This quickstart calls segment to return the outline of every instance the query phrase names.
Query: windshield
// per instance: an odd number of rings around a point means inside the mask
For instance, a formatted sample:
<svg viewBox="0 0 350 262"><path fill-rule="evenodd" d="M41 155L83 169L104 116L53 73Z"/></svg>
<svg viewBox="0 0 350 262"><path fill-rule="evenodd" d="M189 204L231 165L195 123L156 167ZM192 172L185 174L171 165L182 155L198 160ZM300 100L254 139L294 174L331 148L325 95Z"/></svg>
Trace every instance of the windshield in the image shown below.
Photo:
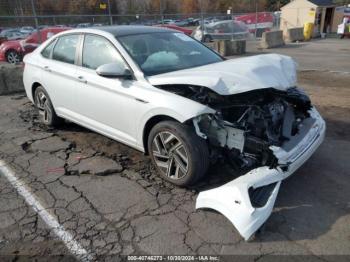
<svg viewBox="0 0 350 262"><path fill-rule="evenodd" d="M149 76L173 71L195 67L209 64L219 62L223 60L219 55L204 46L200 43L183 33L163 32L161 33L155 33L132 35L118 37L118 39L139 66L145 75Z"/></svg>

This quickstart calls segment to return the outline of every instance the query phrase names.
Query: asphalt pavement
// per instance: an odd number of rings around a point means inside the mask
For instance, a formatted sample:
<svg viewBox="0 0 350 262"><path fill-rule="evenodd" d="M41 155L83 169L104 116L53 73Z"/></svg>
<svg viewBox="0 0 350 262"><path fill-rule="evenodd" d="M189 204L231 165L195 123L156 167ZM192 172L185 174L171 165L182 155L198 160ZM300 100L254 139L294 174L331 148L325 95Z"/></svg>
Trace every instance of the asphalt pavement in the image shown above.
<svg viewBox="0 0 350 262"><path fill-rule="evenodd" d="M126 259L126 255L223 255L220 261L247 260L259 261L288 258L284 255L293 255L292 260L331 261L347 261L350 257L350 160L350 75L328 71L338 71L338 59L343 51L339 50L336 59L327 61L331 66L322 65L322 71L308 71L299 73L299 83L310 95L314 103L326 120L328 129L325 141L307 163L282 184L273 213L264 226L249 243L243 240L229 221L222 215L210 210L195 210L196 194L209 186L216 186L236 178L237 174L224 164L212 166L205 180L192 188L178 188L164 181L158 177L147 156L117 142L71 123L67 123L56 129L47 128L40 123L35 109L24 95L0 96L0 233L0 260L47 259L61 261L80 259L93 260L114 260ZM313 49L311 43L292 50L304 50L296 56L297 61L309 50L317 50L323 43L316 41ZM268 51L285 52L281 48ZM312 65L320 66L318 60ZM301 62L302 66L306 68L306 62Z"/></svg>

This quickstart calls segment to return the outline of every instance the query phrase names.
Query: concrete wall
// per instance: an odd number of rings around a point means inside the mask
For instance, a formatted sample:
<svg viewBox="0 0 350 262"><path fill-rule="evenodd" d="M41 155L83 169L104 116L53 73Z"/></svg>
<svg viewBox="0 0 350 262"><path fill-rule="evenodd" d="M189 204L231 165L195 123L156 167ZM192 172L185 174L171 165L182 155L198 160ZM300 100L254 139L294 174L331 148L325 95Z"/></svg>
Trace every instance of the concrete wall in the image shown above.
<svg viewBox="0 0 350 262"><path fill-rule="evenodd" d="M303 41L304 39L304 37L303 33L304 29L303 27L295 27L297 28L292 28L286 29L283 33L283 35L285 42L290 42Z"/></svg>
<svg viewBox="0 0 350 262"><path fill-rule="evenodd" d="M218 41L216 44L216 48L221 56L227 56L240 55L245 53L246 51L246 40L232 40L234 41L228 40L224 40L226 41Z"/></svg>
<svg viewBox="0 0 350 262"><path fill-rule="evenodd" d="M280 46L284 45L283 35L283 31L281 30L276 30L278 31L263 32L261 41L260 42L260 47L263 48L271 48Z"/></svg>
<svg viewBox="0 0 350 262"><path fill-rule="evenodd" d="M227 56L240 55L245 53L246 51L246 40L221 40L223 41L218 41L207 43L205 43L206 45L218 53L222 56Z"/></svg>
<svg viewBox="0 0 350 262"><path fill-rule="evenodd" d="M0 64L0 95L5 95L24 91L24 88L22 79L23 71L23 67L22 65Z"/></svg>

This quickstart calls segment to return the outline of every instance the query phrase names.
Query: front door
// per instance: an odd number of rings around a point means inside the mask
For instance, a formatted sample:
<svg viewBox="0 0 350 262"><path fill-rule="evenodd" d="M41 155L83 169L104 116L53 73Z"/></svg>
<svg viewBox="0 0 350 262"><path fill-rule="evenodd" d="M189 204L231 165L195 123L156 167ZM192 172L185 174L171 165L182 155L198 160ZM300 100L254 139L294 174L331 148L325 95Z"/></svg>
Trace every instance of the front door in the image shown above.
<svg viewBox="0 0 350 262"><path fill-rule="evenodd" d="M80 122L94 130L128 144L136 145L135 124L133 113L135 111L136 101L133 95L137 88L134 80L121 77L119 78L108 78L100 76L95 71L100 65L112 63L122 63L126 68L127 66L120 54L111 42L105 38L101 36L90 34L85 34L81 58L81 65L77 70L76 75L77 81L74 98L74 110L77 114Z"/></svg>

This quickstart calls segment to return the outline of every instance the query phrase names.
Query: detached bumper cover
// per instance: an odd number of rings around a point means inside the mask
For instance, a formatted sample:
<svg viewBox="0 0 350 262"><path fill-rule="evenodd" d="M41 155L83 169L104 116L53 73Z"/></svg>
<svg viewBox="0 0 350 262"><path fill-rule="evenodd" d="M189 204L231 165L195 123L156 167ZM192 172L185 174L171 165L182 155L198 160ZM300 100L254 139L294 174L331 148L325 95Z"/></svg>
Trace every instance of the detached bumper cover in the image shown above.
<svg viewBox="0 0 350 262"><path fill-rule="evenodd" d="M287 152L280 148L271 148L278 159L283 169L280 166L273 170L266 166L260 167L252 170L246 174L222 186L206 191L200 193L197 198L196 205L196 209L203 208L207 208L216 210L228 218L236 228L245 240L248 240L261 226L271 214L280 187L281 181L295 172L304 162L308 160L324 140L326 127L324 120L314 108L310 112L311 118L315 119L315 122L303 139L291 150ZM262 187L266 187L255 194L251 191ZM262 199L250 199L260 197Z"/></svg>

